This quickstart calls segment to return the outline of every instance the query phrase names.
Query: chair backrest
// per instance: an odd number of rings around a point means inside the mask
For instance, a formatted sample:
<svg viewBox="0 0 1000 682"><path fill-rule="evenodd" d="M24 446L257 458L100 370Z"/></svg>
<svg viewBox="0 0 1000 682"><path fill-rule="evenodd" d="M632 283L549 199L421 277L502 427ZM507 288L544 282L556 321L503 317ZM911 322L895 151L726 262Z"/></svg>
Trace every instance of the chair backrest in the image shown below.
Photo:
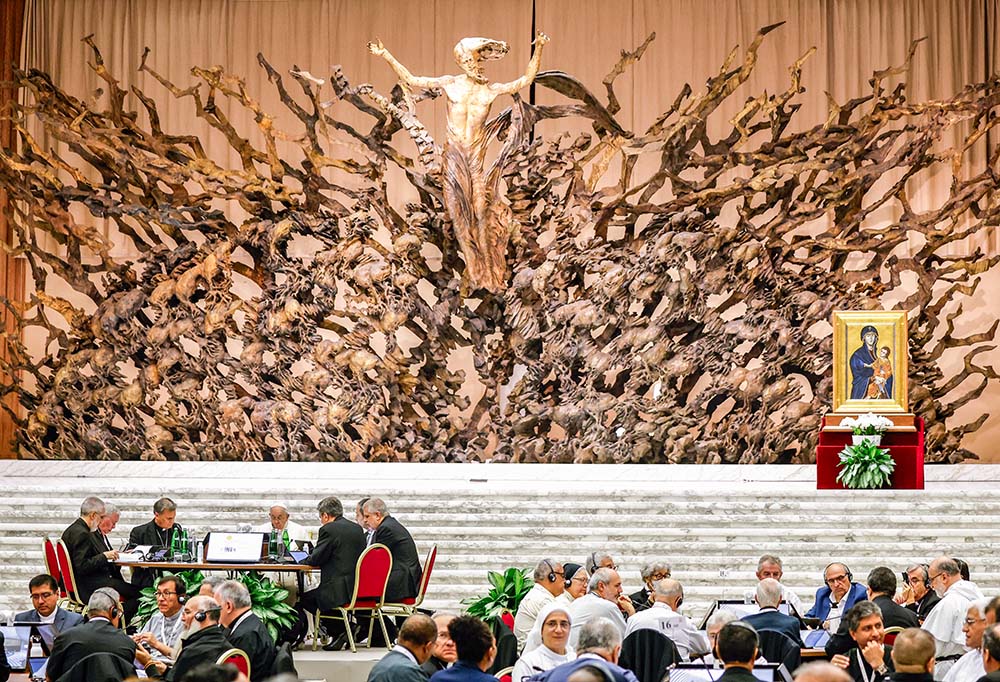
<svg viewBox="0 0 1000 682"><path fill-rule="evenodd" d="M76 583L71 561L70 561L68 549L61 538L55 544L57 563L62 580L63 585L69 598L73 601L78 603L82 603L82 599Z"/></svg>
<svg viewBox="0 0 1000 682"><path fill-rule="evenodd" d="M512 679L513 666L509 666L493 673L492 673L494 677L502 682L510 682Z"/></svg>
<svg viewBox="0 0 1000 682"><path fill-rule="evenodd" d="M352 599L348 609L357 606L359 600L366 602L373 602L377 606L381 606L384 602L386 588L392 566L392 557L388 548L384 544L377 543L368 546L358 559L356 570Z"/></svg>
<svg viewBox="0 0 1000 682"><path fill-rule="evenodd" d="M43 549L43 556L46 572L55 579L59 590L59 594L60 598L65 598L67 594L59 568L55 545L49 537L45 536L42 543Z"/></svg>
<svg viewBox="0 0 1000 682"><path fill-rule="evenodd" d="M667 636L659 631L648 628L641 628L628 635L623 641L619 661L619 665L632 671L640 682L661 682L670 667L682 660L675 643Z"/></svg>
<svg viewBox="0 0 1000 682"><path fill-rule="evenodd" d="M249 679L250 677L250 663L248 655L242 650L237 648L231 648L220 655L216 662L219 665L232 664L239 670Z"/></svg>
<svg viewBox="0 0 1000 682"><path fill-rule="evenodd" d="M426 556L418 592L413 605L415 607L420 605L424 599L432 571L436 562L437 547L435 543L431 548Z"/></svg>
<svg viewBox="0 0 1000 682"><path fill-rule="evenodd" d="M509 611L503 611L501 614L501 618L502 622L506 625L513 631L515 623L514 615Z"/></svg>
<svg viewBox="0 0 1000 682"><path fill-rule="evenodd" d="M884 635L883 644L893 646L897 635L905 629L901 626L895 626L884 629Z"/></svg>
<svg viewBox="0 0 1000 682"><path fill-rule="evenodd" d="M91 681L95 680L112 681L123 680L134 676L135 670L133 663L111 652L95 652L86 655L75 663L58 678L54 682L71 682L77 680L84 680Z"/></svg>
<svg viewBox="0 0 1000 682"><path fill-rule="evenodd" d="M758 631L760 654L770 663L784 664L789 671L793 671L797 669L801 661L801 650L798 644L784 633L773 630L762 629Z"/></svg>

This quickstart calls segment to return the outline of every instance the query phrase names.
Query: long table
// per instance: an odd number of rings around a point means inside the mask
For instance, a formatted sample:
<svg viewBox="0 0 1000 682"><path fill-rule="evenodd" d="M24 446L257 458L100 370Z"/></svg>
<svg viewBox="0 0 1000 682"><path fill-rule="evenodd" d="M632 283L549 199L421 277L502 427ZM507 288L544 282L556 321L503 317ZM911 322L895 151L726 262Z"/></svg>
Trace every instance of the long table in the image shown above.
<svg viewBox="0 0 1000 682"><path fill-rule="evenodd" d="M304 577L306 573L320 570L320 568L302 564L269 562L249 564L245 563L199 562L155 561L119 561L113 562L122 567L179 570L214 570L235 572L248 571L254 571L280 573L284 572L295 573L300 595L304 590Z"/></svg>

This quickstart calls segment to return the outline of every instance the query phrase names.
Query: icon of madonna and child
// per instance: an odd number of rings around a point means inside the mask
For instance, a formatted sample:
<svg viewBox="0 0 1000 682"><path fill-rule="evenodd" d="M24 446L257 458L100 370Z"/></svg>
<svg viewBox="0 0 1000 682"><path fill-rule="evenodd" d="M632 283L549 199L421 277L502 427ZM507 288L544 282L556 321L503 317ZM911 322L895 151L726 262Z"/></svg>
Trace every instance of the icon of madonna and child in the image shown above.
<svg viewBox="0 0 1000 682"><path fill-rule="evenodd" d="M879 332L873 325L865 325L860 332L861 344L851 355L849 364L852 377L850 400L892 400L893 392L893 372L890 347L885 345L879 347Z"/></svg>

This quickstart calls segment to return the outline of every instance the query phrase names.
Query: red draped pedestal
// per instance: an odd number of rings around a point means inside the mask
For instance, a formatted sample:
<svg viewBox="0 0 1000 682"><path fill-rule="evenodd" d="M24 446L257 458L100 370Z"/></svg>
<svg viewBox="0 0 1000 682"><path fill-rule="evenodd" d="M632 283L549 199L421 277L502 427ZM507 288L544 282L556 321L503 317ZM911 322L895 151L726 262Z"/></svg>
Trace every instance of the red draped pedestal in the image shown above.
<svg viewBox="0 0 1000 682"><path fill-rule="evenodd" d="M888 449L895 462L895 467L889 487L893 489L924 489L924 422L922 418L914 418L915 430L898 430L888 431L883 434L881 447ZM818 489L844 489L836 480L838 474L839 454L845 446L852 442L852 433L848 430L830 430L826 428L826 417L824 417L823 426L820 431L816 457Z"/></svg>

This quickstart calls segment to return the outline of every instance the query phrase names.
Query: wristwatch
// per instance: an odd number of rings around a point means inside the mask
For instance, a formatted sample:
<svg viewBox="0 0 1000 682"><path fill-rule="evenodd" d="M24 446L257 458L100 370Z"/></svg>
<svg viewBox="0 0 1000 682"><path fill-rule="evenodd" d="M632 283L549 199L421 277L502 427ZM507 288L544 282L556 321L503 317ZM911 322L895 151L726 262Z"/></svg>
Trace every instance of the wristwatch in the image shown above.
<svg viewBox="0 0 1000 682"><path fill-rule="evenodd" d="M888 674L889 670L885 663L883 663L874 671L878 674L884 676Z"/></svg>

